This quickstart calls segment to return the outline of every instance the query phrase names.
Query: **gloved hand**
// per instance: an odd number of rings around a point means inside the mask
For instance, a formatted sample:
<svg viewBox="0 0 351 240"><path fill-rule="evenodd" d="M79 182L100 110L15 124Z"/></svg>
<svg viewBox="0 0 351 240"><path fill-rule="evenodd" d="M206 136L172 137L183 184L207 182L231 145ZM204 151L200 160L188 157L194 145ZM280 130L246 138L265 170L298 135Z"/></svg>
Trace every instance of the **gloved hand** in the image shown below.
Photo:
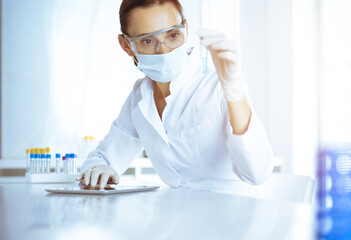
<svg viewBox="0 0 351 240"><path fill-rule="evenodd" d="M94 187L98 184L101 190L102 189L107 185L105 184L118 184L120 179L119 176L116 171L107 165L99 165L97 166L92 168L83 173L80 174L76 179L77 181L81 181L81 183L85 184L85 185Z"/></svg>
<svg viewBox="0 0 351 240"><path fill-rule="evenodd" d="M227 101L232 102L240 100L245 96L245 91L243 82L243 78L241 73L240 60L240 56L239 49L236 43L225 35L219 32L212 30L202 29L198 31L201 40L201 44L205 46L210 52L222 87Z"/></svg>

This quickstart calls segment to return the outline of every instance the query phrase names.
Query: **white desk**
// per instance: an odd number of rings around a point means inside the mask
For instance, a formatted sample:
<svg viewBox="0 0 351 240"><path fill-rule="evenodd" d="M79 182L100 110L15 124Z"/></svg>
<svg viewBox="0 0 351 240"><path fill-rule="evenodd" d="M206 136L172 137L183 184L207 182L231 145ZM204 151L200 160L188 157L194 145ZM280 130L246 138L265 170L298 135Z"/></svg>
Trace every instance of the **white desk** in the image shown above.
<svg viewBox="0 0 351 240"><path fill-rule="evenodd" d="M0 239L76 239L93 240L108 239L115 239L122 240L126 239L169 240L175 239L208 240L244 239L251 240L265 239L274 240L292 239L296 240L313 239L313 230L314 214L313 207L309 205L258 199L236 195L232 195L187 189L176 189L164 187L157 191L104 196L66 195L51 195L43 190L48 187L58 187L64 184L0 183Z"/></svg>

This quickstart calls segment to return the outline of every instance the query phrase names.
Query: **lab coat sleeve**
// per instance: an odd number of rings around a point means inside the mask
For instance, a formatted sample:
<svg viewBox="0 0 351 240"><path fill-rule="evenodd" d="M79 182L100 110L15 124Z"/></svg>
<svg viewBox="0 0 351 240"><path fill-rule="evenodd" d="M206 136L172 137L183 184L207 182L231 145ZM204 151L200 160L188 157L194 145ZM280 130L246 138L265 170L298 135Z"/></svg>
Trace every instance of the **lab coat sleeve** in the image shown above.
<svg viewBox="0 0 351 240"><path fill-rule="evenodd" d="M95 150L89 153L88 157L81 168L81 172L85 172L86 170L90 169L95 166L104 164L109 165L116 170L120 177L127 169L131 163L140 153L142 146L138 135L133 125L131 117L131 101L132 95L131 93L122 107L121 111L118 117L112 124L109 132Z"/></svg>
<svg viewBox="0 0 351 240"><path fill-rule="evenodd" d="M273 152L265 131L256 114L252 108L252 102L248 94L247 88L245 85L246 93L246 98L251 108L252 113L247 131L242 135L237 135L233 134L233 130L230 121L227 102L223 94L220 84L218 84L217 91L222 112L227 121L226 129L228 137L227 144L231 157L233 171L237 174L240 179L251 184L263 184L273 171L274 164L273 163Z"/></svg>

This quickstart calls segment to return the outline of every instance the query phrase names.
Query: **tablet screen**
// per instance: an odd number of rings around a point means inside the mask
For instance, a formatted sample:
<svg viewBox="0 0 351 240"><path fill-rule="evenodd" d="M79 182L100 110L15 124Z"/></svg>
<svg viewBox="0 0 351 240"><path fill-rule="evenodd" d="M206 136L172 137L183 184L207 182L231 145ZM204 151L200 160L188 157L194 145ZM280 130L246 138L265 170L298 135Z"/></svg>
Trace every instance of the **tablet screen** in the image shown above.
<svg viewBox="0 0 351 240"><path fill-rule="evenodd" d="M159 186L135 186L121 185L117 185L114 187L105 187L103 190L98 187L85 186L69 187L56 188L48 189L44 189L48 192L53 193L61 193L82 194L106 194L125 193L132 192L147 191L154 190L159 188Z"/></svg>

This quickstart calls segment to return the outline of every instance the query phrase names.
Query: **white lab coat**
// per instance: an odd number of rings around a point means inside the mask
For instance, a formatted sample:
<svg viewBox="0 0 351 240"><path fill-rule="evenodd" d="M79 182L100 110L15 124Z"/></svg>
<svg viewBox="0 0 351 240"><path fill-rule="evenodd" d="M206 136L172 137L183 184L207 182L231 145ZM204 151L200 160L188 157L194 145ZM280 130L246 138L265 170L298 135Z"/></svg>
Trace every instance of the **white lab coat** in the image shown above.
<svg viewBox="0 0 351 240"><path fill-rule="evenodd" d="M161 121L154 103L152 81L147 77L137 80L129 96L126 100L117 119L113 122L110 131L96 149L90 153L81 170L81 173L99 164L107 164L112 166L119 175L123 174L134 159L139 155L140 151L144 148L160 178L168 185L172 187L187 187L203 189L222 187L236 181L244 181L251 184L259 184L264 182L273 170L273 157L272 150L264 130L257 116L253 110L248 129L243 135L233 135L229 119L227 105L215 69L210 69L205 73L201 73L199 62L194 56L190 56L190 60L185 71L170 84L170 95L165 99L167 104L163 112Z"/></svg>

